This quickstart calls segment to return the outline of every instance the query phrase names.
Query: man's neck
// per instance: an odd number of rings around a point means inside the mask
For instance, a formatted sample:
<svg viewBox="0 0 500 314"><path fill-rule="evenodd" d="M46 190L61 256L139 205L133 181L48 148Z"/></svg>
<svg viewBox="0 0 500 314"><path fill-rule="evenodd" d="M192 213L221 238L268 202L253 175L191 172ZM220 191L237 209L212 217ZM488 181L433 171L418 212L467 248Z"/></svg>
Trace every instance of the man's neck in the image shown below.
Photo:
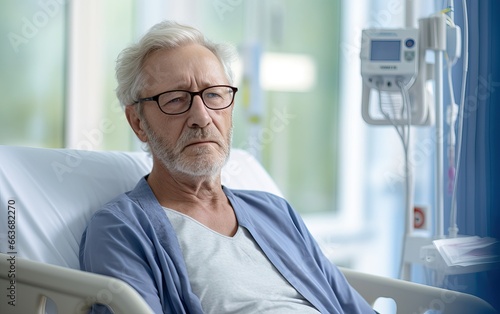
<svg viewBox="0 0 500 314"><path fill-rule="evenodd" d="M168 205L181 203L204 204L216 203L221 197L225 203L226 198L221 186L220 173L216 176L192 176L180 173L173 173L167 170L163 167L155 164L148 178L148 183L162 206L173 208Z"/></svg>
<svg viewBox="0 0 500 314"><path fill-rule="evenodd" d="M148 177L147 181L160 204L165 207L175 210L189 216L208 227L224 235L231 236L235 234L238 226L236 218L233 209L222 188L219 175L215 178L191 177L184 175L173 175L172 173L153 167L152 171Z"/></svg>

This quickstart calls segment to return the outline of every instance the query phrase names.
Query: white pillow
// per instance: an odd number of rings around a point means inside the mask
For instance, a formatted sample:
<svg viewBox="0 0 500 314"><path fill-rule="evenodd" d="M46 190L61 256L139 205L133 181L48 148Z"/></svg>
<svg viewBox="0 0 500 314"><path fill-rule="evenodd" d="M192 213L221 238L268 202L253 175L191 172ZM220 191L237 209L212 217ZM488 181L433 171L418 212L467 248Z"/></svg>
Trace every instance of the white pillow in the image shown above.
<svg viewBox="0 0 500 314"><path fill-rule="evenodd" d="M0 146L0 209L0 249L2 253L15 252L20 257L72 268L79 268L78 257L80 238L92 213L106 203L121 193L131 190L137 183L141 177L149 173L152 163L148 153L128 152L102 152L65 149L52 149L6 146ZM223 171L223 184L235 188L264 190L280 195L279 189L259 163L249 153L235 149ZM15 245L9 248L8 236L9 226L7 222L9 202L15 211L15 235Z"/></svg>

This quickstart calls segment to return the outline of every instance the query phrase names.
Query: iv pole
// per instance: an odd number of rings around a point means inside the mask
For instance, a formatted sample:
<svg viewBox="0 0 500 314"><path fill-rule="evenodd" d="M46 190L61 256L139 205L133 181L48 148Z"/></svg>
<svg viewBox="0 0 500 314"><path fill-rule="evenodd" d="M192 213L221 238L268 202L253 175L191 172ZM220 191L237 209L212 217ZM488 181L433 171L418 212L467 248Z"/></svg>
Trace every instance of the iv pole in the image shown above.
<svg viewBox="0 0 500 314"><path fill-rule="evenodd" d="M444 237L444 198L443 193L444 181L443 176L444 163L443 159L444 141L443 116L443 58L446 47L446 22L444 16L432 16L432 17L419 20L421 47L426 47L420 51L424 54L426 49L435 51L434 74L434 93L436 129L436 152L435 163L436 167L435 182L435 237L440 238ZM410 243L419 247L423 241L415 241L411 238L414 232L414 217L413 208L408 208L409 211L406 225L405 256L408 255L409 247ZM413 29L416 25L416 0L406 0L405 15L405 26ZM411 261L405 258L401 267L401 271L400 278L406 280L411 280ZM424 239L423 243L427 242Z"/></svg>

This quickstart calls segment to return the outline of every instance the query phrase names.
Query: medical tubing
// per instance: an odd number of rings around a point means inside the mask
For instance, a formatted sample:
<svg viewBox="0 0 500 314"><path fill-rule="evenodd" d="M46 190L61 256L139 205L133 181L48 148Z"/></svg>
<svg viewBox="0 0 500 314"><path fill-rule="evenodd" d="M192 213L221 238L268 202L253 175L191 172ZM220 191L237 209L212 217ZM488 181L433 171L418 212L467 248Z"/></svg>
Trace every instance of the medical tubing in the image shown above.
<svg viewBox="0 0 500 314"><path fill-rule="evenodd" d="M405 156L405 196L405 208L407 209L405 219L406 223L405 226L405 234L409 234L412 230L413 221L411 213L413 209L413 197L411 183L412 179L412 175L411 166L409 160L410 138L411 116L411 108L409 104L408 93L406 88L402 81L397 81L399 87L400 87L403 99L403 106L406 110L407 125L406 138L403 143Z"/></svg>
<svg viewBox="0 0 500 314"><path fill-rule="evenodd" d="M402 80L397 80L397 84L401 91L403 104L403 112L406 112L406 125L401 125L401 130L393 118L388 115L382 108L382 101L381 92L379 88L381 83L379 80L376 84L378 92L379 104L379 108L384 117L389 120L396 130L399 136L403 146L405 163L405 217L404 232L402 240L399 273L399 277L405 279L405 274L406 272L404 260L406 236L413 231L413 216L411 213L413 209L413 202L412 173L409 160L409 153L411 118L411 107L409 101L409 97L407 88Z"/></svg>
<svg viewBox="0 0 500 314"><path fill-rule="evenodd" d="M382 100L381 91L379 87L382 83L379 81L376 82L376 86L378 91L379 105L379 109L386 119L390 121L390 122L397 132L402 143L405 157L405 218L404 231L402 239L400 260L399 267L399 278L406 278L405 273L408 271L405 269L404 256L406 234L409 234L410 230L409 220L411 216L409 212L409 205L412 202L409 193L410 189L409 176L410 176L409 169L408 155L409 130L411 123L411 111L407 103L407 97L406 89L404 89L404 84L398 80L397 83L401 90L403 105L403 112L406 108L408 133L405 132L405 126L401 124L401 130L393 118L388 115L382 108Z"/></svg>
<svg viewBox="0 0 500 314"><path fill-rule="evenodd" d="M406 139L401 136L405 157L405 222L404 235L402 240L402 244L400 262L399 277L404 278L407 271L405 268L404 257L406 236L413 231L413 217L412 213L413 209L413 185L412 187L413 176L410 162L409 161L410 138L411 116L411 106L409 100L408 91L403 82L398 80L397 84L401 90L403 102L403 107L406 111Z"/></svg>
<svg viewBox="0 0 500 314"><path fill-rule="evenodd" d="M379 87L381 84L381 83L379 80L376 84L377 89L378 93L379 103L379 107L380 111L383 115L392 125L396 130L399 136L404 143L404 136L405 138L404 129L400 130L398 126L395 122L393 118L392 118L383 110L382 105L382 100L381 91Z"/></svg>
<svg viewBox="0 0 500 314"><path fill-rule="evenodd" d="M451 71L453 64L452 65L449 59L446 54L447 65L448 83L449 87L450 97L451 104L455 104L456 102L454 101L456 101L454 96L453 87L452 71Z"/></svg>
<svg viewBox="0 0 500 314"><path fill-rule="evenodd" d="M466 0L462 0L463 17L464 27L464 54L463 67L461 91L458 126L456 162L455 169L455 177L453 190L451 203L450 218L449 237L454 239L457 235L459 230L457 224L457 204L456 198L458 177L459 175L462 145L463 129L464 112L465 102L465 93L467 81L468 63L468 46L469 42L468 35L468 25L467 2Z"/></svg>
<svg viewBox="0 0 500 314"><path fill-rule="evenodd" d="M456 108L453 86L452 77L451 73L452 65L448 57L446 57L447 63L448 82L451 102L447 109L446 118L448 126L449 124L448 141L448 148L447 152L449 169L448 167L448 194L452 196L454 187L455 177L455 147L456 139L455 128L456 120L458 112L455 112L455 106Z"/></svg>

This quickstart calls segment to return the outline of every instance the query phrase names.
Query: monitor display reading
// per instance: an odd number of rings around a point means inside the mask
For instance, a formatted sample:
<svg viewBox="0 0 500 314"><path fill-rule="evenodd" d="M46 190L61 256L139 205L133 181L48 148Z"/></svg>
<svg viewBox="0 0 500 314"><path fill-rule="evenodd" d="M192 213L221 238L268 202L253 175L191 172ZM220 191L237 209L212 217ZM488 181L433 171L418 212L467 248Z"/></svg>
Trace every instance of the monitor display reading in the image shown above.
<svg viewBox="0 0 500 314"><path fill-rule="evenodd" d="M373 40L371 43L371 61L400 61L401 45L401 40Z"/></svg>

